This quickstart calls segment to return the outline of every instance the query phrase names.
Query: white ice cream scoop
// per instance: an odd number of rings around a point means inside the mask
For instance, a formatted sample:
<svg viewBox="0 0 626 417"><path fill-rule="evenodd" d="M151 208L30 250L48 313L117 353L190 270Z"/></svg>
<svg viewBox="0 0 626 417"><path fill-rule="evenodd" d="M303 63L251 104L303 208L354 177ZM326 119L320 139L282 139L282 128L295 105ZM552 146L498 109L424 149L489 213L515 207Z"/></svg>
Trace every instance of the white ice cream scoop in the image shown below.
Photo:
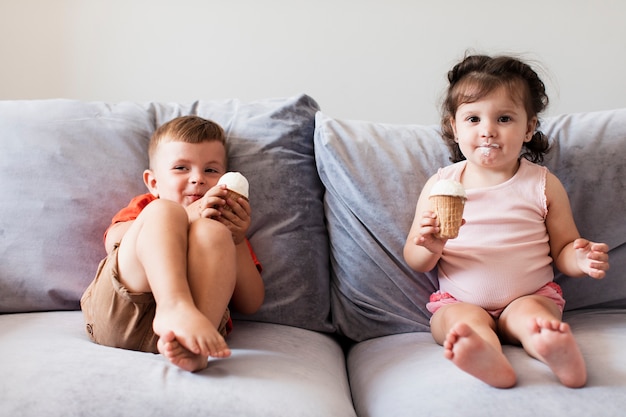
<svg viewBox="0 0 626 417"><path fill-rule="evenodd" d="M225 184L228 190L235 192L246 198L249 198L249 184L247 179L239 172L227 172L218 180L218 185Z"/></svg>

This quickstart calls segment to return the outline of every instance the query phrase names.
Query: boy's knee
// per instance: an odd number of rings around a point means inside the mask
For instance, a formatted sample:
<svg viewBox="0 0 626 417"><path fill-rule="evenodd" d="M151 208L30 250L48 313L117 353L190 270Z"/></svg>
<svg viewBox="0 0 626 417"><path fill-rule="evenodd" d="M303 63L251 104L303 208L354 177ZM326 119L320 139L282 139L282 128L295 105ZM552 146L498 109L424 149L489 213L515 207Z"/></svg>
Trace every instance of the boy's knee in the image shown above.
<svg viewBox="0 0 626 417"><path fill-rule="evenodd" d="M233 240L231 232L226 226L219 222L211 219L202 218L194 221L190 224L189 235L190 241L197 238L200 242L218 245L228 245L233 244Z"/></svg>
<svg viewBox="0 0 626 417"><path fill-rule="evenodd" d="M188 221L188 216L186 211L184 207L179 204L175 202L163 199L157 199L152 202L146 206L140 214L145 216L143 217L155 216L161 219L168 218L178 218L182 220Z"/></svg>

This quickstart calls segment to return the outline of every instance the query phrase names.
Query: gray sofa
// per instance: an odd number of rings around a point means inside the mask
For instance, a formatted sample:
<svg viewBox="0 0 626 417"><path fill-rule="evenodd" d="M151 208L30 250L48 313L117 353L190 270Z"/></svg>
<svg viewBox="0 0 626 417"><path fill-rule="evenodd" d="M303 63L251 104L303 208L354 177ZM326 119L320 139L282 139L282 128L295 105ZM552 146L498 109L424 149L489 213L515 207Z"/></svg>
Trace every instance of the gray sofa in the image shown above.
<svg viewBox="0 0 626 417"><path fill-rule="evenodd" d="M334 119L323 113L310 96L248 101L228 100L185 103L107 103L66 100L0 101L0 416L349 416L372 417L405 416L623 416L626 412L626 161L626 109L551 117L543 121L543 129L554 142L546 163L566 185L580 231L586 238L609 243L612 269L603 281L557 276L567 299L565 318L573 328L589 367L588 385L581 390L562 387L548 369L513 346L504 347L520 377L517 387L507 390L494 389L463 373L446 360L428 332L427 296L436 288L435 273L421 274L411 271L402 259L402 248L422 183L440 166L450 163L436 126L394 125ZM230 359L211 361L207 369L197 373L183 372L158 355L108 348L88 341L78 301L104 254L102 234L114 213L144 189L140 174L147 164L146 145L154 127L178 115L191 113L217 120L227 131L231 169L243 172L250 179L253 220L249 237L263 266L267 295L263 307L255 316L235 316L235 328L228 341L234 353Z"/></svg>

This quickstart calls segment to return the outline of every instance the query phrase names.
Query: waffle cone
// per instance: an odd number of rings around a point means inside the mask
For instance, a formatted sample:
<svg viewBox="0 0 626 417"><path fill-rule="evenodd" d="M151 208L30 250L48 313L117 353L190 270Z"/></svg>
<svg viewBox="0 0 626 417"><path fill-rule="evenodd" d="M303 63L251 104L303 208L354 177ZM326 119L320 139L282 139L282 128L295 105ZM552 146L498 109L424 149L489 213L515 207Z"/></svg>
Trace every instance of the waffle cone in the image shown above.
<svg viewBox="0 0 626 417"><path fill-rule="evenodd" d="M435 237L447 239L452 239L457 237L462 223L462 219L465 201L465 198L457 196L437 195L432 195L430 199L432 210L436 213L439 220L440 231Z"/></svg>
<svg viewBox="0 0 626 417"><path fill-rule="evenodd" d="M227 189L227 194L225 198L227 200L231 200L236 201L240 198L242 198L248 201L248 198L243 195L229 189ZM226 210L231 211L232 211L232 207L227 204L222 207Z"/></svg>

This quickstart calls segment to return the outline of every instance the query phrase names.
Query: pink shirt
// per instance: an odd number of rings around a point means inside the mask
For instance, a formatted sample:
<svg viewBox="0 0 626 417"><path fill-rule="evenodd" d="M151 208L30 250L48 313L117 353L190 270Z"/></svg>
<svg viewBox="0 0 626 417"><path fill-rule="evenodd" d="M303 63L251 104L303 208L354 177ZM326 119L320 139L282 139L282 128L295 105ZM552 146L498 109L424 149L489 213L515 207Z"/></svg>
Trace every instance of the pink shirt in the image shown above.
<svg viewBox="0 0 626 417"><path fill-rule="evenodd" d="M553 279L552 259L550 255L549 238L545 224L547 209L545 192L547 168L531 163L522 157L519 171L509 180L496 186L467 190L467 200L463 216L467 223L461 227L458 238L448 240L439 263L439 277L440 291L449 293L460 301L471 303L487 309L503 308L516 298L533 293ZM439 170L439 178L459 180L467 162L463 161Z"/></svg>

